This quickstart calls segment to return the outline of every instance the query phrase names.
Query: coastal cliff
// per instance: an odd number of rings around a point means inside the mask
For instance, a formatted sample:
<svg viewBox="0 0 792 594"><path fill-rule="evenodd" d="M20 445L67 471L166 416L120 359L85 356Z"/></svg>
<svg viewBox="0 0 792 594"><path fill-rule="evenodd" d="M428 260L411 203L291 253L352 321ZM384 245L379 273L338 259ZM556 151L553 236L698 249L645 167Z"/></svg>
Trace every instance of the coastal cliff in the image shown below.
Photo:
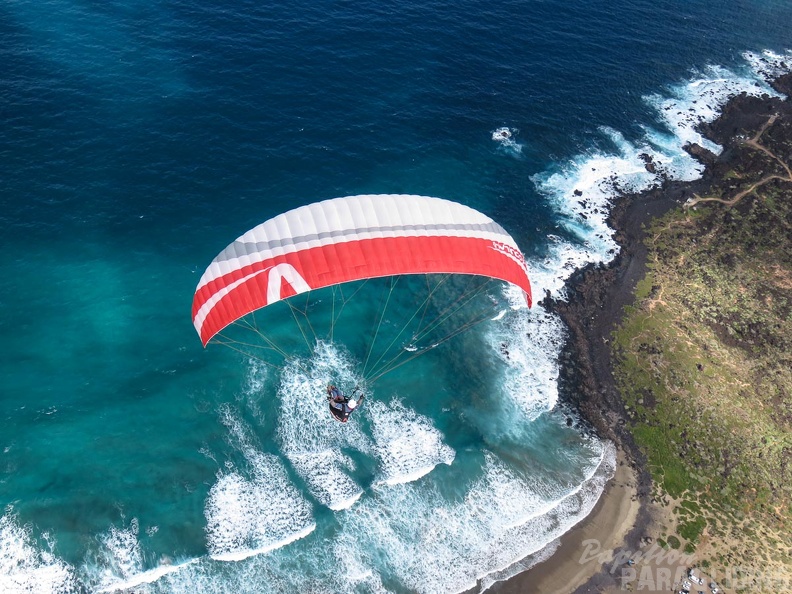
<svg viewBox="0 0 792 594"><path fill-rule="evenodd" d="M792 500L792 380L790 359L792 326L792 104L789 99L741 96L730 100L717 120L700 128L704 134L724 148L718 156L695 144L685 148L707 167L703 178L690 183L669 182L639 195L624 196L613 209L610 222L623 249L609 267L587 267L570 279L570 300L545 302L562 316L570 331L569 349L562 362L561 389L598 433L616 441L625 451L636 474L640 510L624 547L633 551L652 543L687 556L687 561L729 591L783 585L790 575L789 513ZM638 582L620 583L614 571L602 572L579 591L594 591L617 587L638 588ZM792 74L774 82L777 91L792 97Z"/></svg>

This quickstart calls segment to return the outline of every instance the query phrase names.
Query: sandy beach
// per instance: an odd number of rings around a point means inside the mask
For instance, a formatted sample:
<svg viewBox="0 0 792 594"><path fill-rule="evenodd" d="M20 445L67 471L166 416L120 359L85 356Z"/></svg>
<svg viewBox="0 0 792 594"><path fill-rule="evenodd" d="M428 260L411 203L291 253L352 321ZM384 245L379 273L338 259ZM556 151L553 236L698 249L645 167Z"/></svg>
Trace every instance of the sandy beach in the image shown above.
<svg viewBox="0 0 792 594"><path fill-rule="evenodd" d="M554 592L572 592L587 582L595 574L604 569L615 576L620 573L623 563L614 559L636 521L639 513L635 473L627 462L623 453L619 453L615 475L609 482L594 509L584 520L560 538L561 543L557 551L547 560L505 582L495 584L489 591L504 594Z"/></svg>
<svg viewBox="0 0 792 594"><path fill-rule="evenodd" d="M695 565L695 557L661 548L656 542L667 519L664 513L670 513L670 508L641 504L636 471L629 463L624 452L619 451L616 471L590 515L560 538L560 546L549 559L506 581L494 584L488 591L499 594L588 593L598 592L612 594L623 591L662 592L676 591L688 576L689 569ZM695 576L703 578L706 584L710 583L709 577L697 570ZM724 594L730 594L731 590L720 587Z"/></svg>

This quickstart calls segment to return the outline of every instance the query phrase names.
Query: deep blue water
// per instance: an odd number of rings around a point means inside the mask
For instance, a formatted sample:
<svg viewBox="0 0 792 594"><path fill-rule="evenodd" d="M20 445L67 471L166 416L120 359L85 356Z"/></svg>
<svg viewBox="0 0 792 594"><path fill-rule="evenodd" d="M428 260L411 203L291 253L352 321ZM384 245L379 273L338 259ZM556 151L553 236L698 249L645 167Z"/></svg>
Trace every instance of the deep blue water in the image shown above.
<svg viewBox="0 0 792 594"><path fill-rule="evenodd" d="M356 423L334 425L314 398L316 387L331 379L354 383L363 355L353 338L318 350L303 367L272 371L215 344L204 351L189 320L192 295L201 273L216 254L242 232L285 210L322 199L362 193L422 193L463 202L492 216L514 235L535 270L534 293L563 295L561 284L574 266L608 259L614 248L604 225L612 172L636 189L655 183L636 155L649 151L669 176L688 180L698 169L678 148L696 135L687 124L712 117L726 96L742 91L766 92L765 78L792 66L792 4L781 0L590 2L511 1L407 2L83 2L75 0L15 1L0 5L0 564L0 591L96 591L151 580L150 591L460 591L544 546L590 510L607 476L611 453L605 443L579 435L556 404L556 358L564 335L558 321L540 310L513 310L391 374L378 383ZM295 331L275 314L267 320L276 335ZM187 565L155 581L157 568L165 561ZM513 143L494 142L492 131L509 126ZM369 317L374 302L356 305ZM403 294L396 310L410 306Z"/></svg>

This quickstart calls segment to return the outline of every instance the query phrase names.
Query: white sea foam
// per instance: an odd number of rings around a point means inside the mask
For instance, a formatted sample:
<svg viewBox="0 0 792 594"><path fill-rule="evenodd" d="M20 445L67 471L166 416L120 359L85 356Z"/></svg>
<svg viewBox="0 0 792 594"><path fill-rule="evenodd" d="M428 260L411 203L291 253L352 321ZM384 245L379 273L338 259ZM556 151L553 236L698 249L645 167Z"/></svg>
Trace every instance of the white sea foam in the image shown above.
<svg viewBox="0 0 792 594"><path fill-rule="evenodd" d="M240 398L246 406L257 419L263 420L264 416L261 407L262 398L266 395L267 384L270 374L271 367L258 360L251 358L248 362L248 367L244 389L241 394Z"/></svg>
<svg viewBox="0 0 792 594"><path fill-rule="evenodd" d="M207 547L212 557L219 560L240 560L249 556L277 549L309 534L316 527L310 516L310 508L294 488L284 490L285 474L274 456L267 456L261 462L275 464L268 474L258 480L248 480L236 472L221 476L210 491L206 508L207 528Z"/></svg>
<svg viewBox="0 0 792 594"><path fill-rule="evenodd" d="M513 156L521 156L524 145L516 141L515 137L519 132L519 130L506 127L499 127L491 132L491 139L499 144L499 149Z"/></svg>
<svg viewBox="0 0 792 594"><path fill-rule="evenodd" d="M224 594L231 591L237 594L259 594L263 592L310 592L314 594L333 594L339 592L362 592L374 594L386 594L389 590L385 589L378 573L371 569L368 556L361 555L360 545L352 538L340 536L331 540L316 539L302 542L300 548L282 553L278 551L268 555L259 555L232 563L219 562L204 559L181 572L166 576L152 588L152 593L197 592L204 594Z"/></svg>
<svg viewBox="0 0 792 594"><path fill-rule="evenodd" d="M351 510L336 512L339 529L320 538L304 539L299 548L278 550L217 567L205 558L177 573L166 575L153 585L152 592L198 591L208 594L231 591L240 594L259 592L264 583L268 591L353 592L386 593L383 576L403 589L418 592L461 592L479 584L480 589L530 566L551 552L547 545L590 512L615 464L614 448L593 441L579 453L585 457L570 464L570 474L556 480L539 480L509 467L491 453L485 453L481 477L470 482L458 498L449 499L432 480L393 485L379 484Z"/></svg>
<svg viewBox="0 0 792 594"><path fill-rule="evenodd" d="M506 140L512 139L512 132L510 128L506 127L500 127L493 131L491 135L492 140L499 142Z"/></svg>
<svg viewBox="0 0 792 594"><path fill-rule="evenodd" d="M289 480L282 462L277 456L260 452L256 447L250 429L228 409L223 409L223 422L229 429L230 442L244 455L247 466L244 470L231 468L221 474L209 492L205 513L207 521L207 548L214 559L222 560L237 560L279 548L307 535L315 528L311 506Z"/></svg>
<svg viewBox="0 0 792 594"><path fill-rule="evenodd" d="M331 448L322 451L299 453L293 452L287 456L294 468L306 482L311 493L320 503L333 510L342 510L350 507L363 495L363 490L349 475L344 469L353 469L353 461L347 456Z"/></svg>
<svg viewBox="0 0 792 594"><path fill-rule="evenodd" d="M696 130L696 126L703 122L711 122L719 115L722 108L729 99L742 93L755 96L766 94L772 96L780 96L764 80L756 75L739 74L722 67L710 66L693 80L671 87L671 98L653 94L645 99L657 109L659 118L679 141L679 148L689 142L696 143L718 154L721 150L720 146L705 138ZM761 68L765 62L757 62L755 68ZM691 179L683 174L681 179Z"/></svg>
<svg viewBox="0 0 792 594"><path fill-rule="evenodd" d="M768 50L766 50L760 53L754 52L746 52L742 55L757 76L761 77L765 82L769 82L778 77L787 73L792 72L792 50L788 50L781 54Z"/></svg>
<svg viewBox="0 0 792 594"><path fill-rule="evenodd" d="M454 461L455 451L443 442L443 435L432 425L430 420L405 407L403 403L395 399L387 405L379 401L374 401L367 405L366 413L371 419L374 443L374 452L380 464L381 482L392 485L416 480L429 473L440 463L449 465Z"/></svg>
<svg viewBox="0 0 792 594"><path fill-rule="evenodd" d="M114 582L109 585L99 587L96 591L100 593L124 592L146 584L152 584L166 576L180 571L192 564L198 562L198 559L191 559L182 563L174 564L163 564L157 567L133 575L126 580Z"/></svg>
<svg viewBox="0 0 792 594"><path fill-rule="evenodd" d="M37 593L66 594L78 591L74 568L57 557L52 551L52 546L45 550L37 545L33 536L31 527L20 525L18 518L11 508L7 508L4 515L0 516L0 592L7 594L25 594L33 592Z"/></svg>
<svg viewBox="0 0 792 594"><path fill-rule="evenodd" d="M139 522L134 517L130 522L129 527L124 529L113 527L104 535L100 539L102 549L97 556L102 573L100 577L100 589L110 588L114 583L127 581L131 577L142 572L143 562L142 554L138 540Z"/></svg>
<svg viewBox="0 0 792 594"><path fill-rule="evenodd" d="M343 509L353 504L362 494L362 488L349 476L349 470L354 468L353 461L342 449L353 449L369 454L372 448L370 439L361 429L354 415L344 424L335 421L329 412L325 395L326 386L332 382L348 393L359 383L359 378L354 374L352 362L335 345L319 342L312 360L291 361L283 371L278 396L281 400L277 431L282 451L308 486L311 493L320 503L334 510Z"/></svg>
<svg viewBox="0 0 792 594"><path fill-rule="evenodd" d="M658 182L658 176L648 172L642 154L650 154L655 161L663 161L646 145L637 146L627 141L620 133L608 128L601 128L601 133L614 143L619 152L615 154L596 152L573 159L562 170L533 177L537 187L557 210L560 225L570 234L579 240L580 245L573 247L557 239L544 262L539 263L540 271L545 271L534 284L540 290L550 290L552 294L559 292L559 280L564 281L576 268L588 263L600 263L610 261L619 249L612 236L613 232L606 223L612 202L618 191L638 192L647 189ZM540 284L543 280L550 285L545 287Z"/></svg>
<svg viewBox="0 0 792 594"><path fill-rule="evenodd" d="M502 425L509 431L518 431L519 427L534 420L541 414L552 409L558 401L558 358L564 343L565 333L561 320L541 307L526 308L520 291L510 284L504 287L504 296L511 305L510 310L498 315L488 327L487 339L495 354L504 364L503 376L498 384L498 403L509 422ZM557 279L553 293L557 298L563 285L563 272L547 269L547 278ZM536 282L536 267L532 266L532 276Z"/></svg>
<svg viewBox="0 0 792 594"><path fill-rule="evenodd" d="M249 359L249 366L246 378L245 395L259 395L264 391L270 368L262 362L255 359Z"/></svg>
<svg viewBox="0 0 792 594"><path fill-rule="evenodd" d="M549 512L542 515L535 515L522 524L514 526L512 537L530 534L532 530L546 528L545 536L548 540L546 544L538 546L536 542L524 548L525 553L518 559L480 577L478 583L479 592L485 591L496 582L505 580L536 565L550 557L557 549L561 542L557 539L590 513L598 500L608 480L614 475L616 464L616 450L613 444L605 442L601 450L601 454L596 461L592 458L586 473L586 478L577 488L573 489L557 501ZM553 525L554 520L559 524Z"/></svg>
<svg viewBox="0 0 792 594"><path fill-rule="evenodd" d="M517 575L530 569L536 565L549 559L557 551L561 544L560 538L556 538L539 550L513 563L507 567L498 571L494 571L479 579L479 593L487 590L494 584L498 582L505 581Z"/></svg>
<svg viewBox="0 0 792 594"><path fill-rule="evenodd" d="M374 497L368 498L342 517L344 527L339 542L355 543L353 555L362 557L364 566L385 566L406 589L417 592L461 592L473 587L490 573L503 571L528 555L539 551L586 515L597 500L604 484L612 474L615 457L611 449L606 452L601 448L594 461L596 471L582 483L560 484L547 482L537 485L533 477L523 477L507 467L492 454L486 454L483 476L468 488L462 500L450 503L431 483L414 483L376 488Z"/></svg>
<svg viewBox="0 0 792 594"><path fill-rule="evenodd" d="M504 372L499 388L500 393L497 399L503 407L506 401L511 404L504 410L514 426L533 420L556 405L558 398L557 378L559 374L558 359L565 335L563 325L558 317L540 307L531 310L523 309L512 311L498 324L492 324L487 335L488 340L495 354L504 363Z"/></svg>
<svg viewBox="0 0 792 594"><path fill-rule="evenodd" d="M563 239L556 235L548 235L547 255L541 260L535 259L529 260L528 265L531 277L533 296L536 302L548 294L555 299L566 299L566 292L565 281L575 270L582 267L591 260L590 255L585 247Z"/></svg>
<svg viewBox="0 0 792 594"><path fill-rule="evenodd" d="M99 537L100 549L91 553L91 562L81 569L91 587L91 591L106 593L127 591L147 584L151 584L172 573L180 571L190 564L197 562L196 558L173 564L170 560L163 559L157 567L147 568L139 539L139 521L134 517L125 528L112 527L104 534ZM156 532L156 527L152 527L146 532Z"/></svg>

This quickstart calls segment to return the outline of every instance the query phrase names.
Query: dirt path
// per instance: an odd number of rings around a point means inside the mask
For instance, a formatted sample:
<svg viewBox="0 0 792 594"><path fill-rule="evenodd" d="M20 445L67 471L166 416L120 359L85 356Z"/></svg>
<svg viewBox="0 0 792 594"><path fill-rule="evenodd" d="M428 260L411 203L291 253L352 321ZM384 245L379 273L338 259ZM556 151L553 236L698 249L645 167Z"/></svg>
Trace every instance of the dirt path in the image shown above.
<svg viewBox="0 0 792 594"><path fill-rule="evenodd" d="M774 160L779 163L786 173L786 176L775 174L767 175L747 188L739 192L729 200L716 197L702 197L695 193L693 198L689 199L684 205L686 209L690 208L701 202L718 202L730 207L736 204L747 195L752 193L758 188L773 180L779 180L792 183L792 168L771 151L764 146L760 144L760 140L765 131L778 119L778 114L772 114L752 139L744 140L744 144L761 151L765 153Z"/></svg>

